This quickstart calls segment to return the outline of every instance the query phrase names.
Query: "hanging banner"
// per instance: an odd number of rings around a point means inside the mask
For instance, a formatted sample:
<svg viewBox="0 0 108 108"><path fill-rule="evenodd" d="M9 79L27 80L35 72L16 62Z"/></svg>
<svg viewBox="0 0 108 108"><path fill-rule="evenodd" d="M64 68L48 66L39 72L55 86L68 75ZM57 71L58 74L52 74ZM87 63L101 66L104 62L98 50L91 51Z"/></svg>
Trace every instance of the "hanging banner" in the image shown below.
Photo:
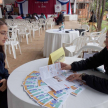
<svg viewBox="0 0 108 108"><path fill-rule="evenodd" d="M16 0L16 3L20 4L20 11L22 15L23 13L23 9L22 4L27 0Z"/></svg>
<svg viewBox="0 0 108 108"><path fill-rule="evenodd" d="M63 5L68 3L70 0L56 0L58 1Z"/></svg>
<svg viewBox="0 0 108 108"><path fill-rule="evenodd" d="M16 0L16 1L19 5L21 2L21 4L25 2L27 0Z"/></svg>
<svg viewBox="0 0 108 108"><path fill-rule="evenodd" d="M61 12L61 4L56 4L55 7L55 12Z"/></svg>
<svg viewBox="0 0 108 108"><path fill-rule="evenodd" d="M54 14L55 8L54 7L56 3L56 0L50 0L43 2L41 2L37 0L29 0L28 3L28 13L31 14L35 13L40 14L42 13L47 14Z"/></svg>
<svg viewBox="0 0 108 108"><path fill-rule="evenodd" d="M76 12L76 0L74 2L74 15Z"/></svg>

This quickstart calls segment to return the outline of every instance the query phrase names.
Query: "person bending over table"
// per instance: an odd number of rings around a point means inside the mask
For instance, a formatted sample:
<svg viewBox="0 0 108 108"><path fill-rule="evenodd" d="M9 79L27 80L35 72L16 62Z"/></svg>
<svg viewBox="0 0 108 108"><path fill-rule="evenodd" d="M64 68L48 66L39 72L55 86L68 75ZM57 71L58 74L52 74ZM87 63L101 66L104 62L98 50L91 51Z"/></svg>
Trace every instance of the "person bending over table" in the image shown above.
<svg viewBox="0 0 108 108"><path fill-rule="evenodd" d="M95 68L101 65L104 65L105 73L106 74L108 75L108 30L107 30L105 43L106 47L101 51L98 53L97 53L92 57L88 58L88 59L75 62L74 62L71 64L69 64L61 63L61 68L62 70L66 70L81 71L83 70ZM79 74L75 73L77 74L73 74L66 78L68 79L65 79L69 81L78 80L84 80L88 86L92 87L94 89L104 93L108 94L108 79L101 78L93 75L83 74Z"/></svg>
<svg viewBox="0 0 108 108"><path fill-rule="evenodd" d="M3 50L4 44L7 38L7 34L8 28L6 24L4 22L0 21L0 108L8 108L7 103L7 83L8 75L9 77L8 71L5 67L5 61L4 63L5 59L5 54Z"/></svg>

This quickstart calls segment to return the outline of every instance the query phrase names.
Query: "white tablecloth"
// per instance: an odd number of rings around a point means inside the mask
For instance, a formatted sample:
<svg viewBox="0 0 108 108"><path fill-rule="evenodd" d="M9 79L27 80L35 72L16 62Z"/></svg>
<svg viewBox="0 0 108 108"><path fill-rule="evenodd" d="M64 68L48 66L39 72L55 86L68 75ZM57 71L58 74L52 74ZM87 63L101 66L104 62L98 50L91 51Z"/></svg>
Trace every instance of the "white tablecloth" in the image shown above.
<svg viewBox="0 0 108 108"><path fill-rule="evenodd" d="M51 53L60 48L61 46L62 48L62 43L65 43L63 42L67 43L71 43L75 38L79 37L79 31L69 31L71 33L66 33L62 31L60 31L57 29L49 29L51 30L46 30L44 44L43 56L45 57L49 57L50 53ZM65 31L67 31L70 29L65 29ZM66 55L67 57L67 54Z"/></svg>
<svg viewBox="0 0 108 108"><path fill-rule="evenodd" d="M44 58L44 59L35 60L27 63L19 67L13 71L9 77L7 84L8 88L8 108L41 108L41 107L37 105L34 101L31 100L27 94L23 91L23 87L21 86L22 82L26 76L27 75L33 71L35 70L38 71L39 69L39 67L47 65L48 61L48 58ZM65 103L64 102L63 108L95 108L108 108L108 95L97 91L87 86L85 90L76 97L72 95L70 95ZM90 74L94 74L98 76L108 78L108 76L102 73L98 72L94 72L90 70L87 70L82 72L86 72ZM79 58L67 57L65 58L65 62L69 64L74 61L77 61L81 60ZM81 71L80 73L82 73Z"/></svg>

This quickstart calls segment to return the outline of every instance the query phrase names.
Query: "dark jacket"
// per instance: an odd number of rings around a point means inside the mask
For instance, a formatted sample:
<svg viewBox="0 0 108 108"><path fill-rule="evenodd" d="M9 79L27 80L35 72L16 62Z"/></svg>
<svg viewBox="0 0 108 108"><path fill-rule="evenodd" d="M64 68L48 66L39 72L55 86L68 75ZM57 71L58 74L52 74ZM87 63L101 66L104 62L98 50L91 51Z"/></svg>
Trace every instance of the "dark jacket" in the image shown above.
<svg viewBox="0 0 108 108"><path fill-rule="evenodd" d="M93 14L90 19L89 22L97 22L95 14Z"/></svg>
<svg viewBox="0 0 108 108"><path fill-rule="evenodd" d="M58 18L59 21L63 22L63 18L64 18L63 14L61 13Z"/></svg>
<svg viewBox="0 0 108 108"><path fill-rule="evenodd" d="M9 75L8 72L8 71L5 67L4 58L3 53L0 52L0 80L3 79L7 79ZM0 84L0 86L1 86L1 85Z"/></svg>
<svg viewBox="0 0 108 108"><path fill-rule="evenodd" d="M104 65L105 72L108 76L108 51L106 47L103 49L103 50L96 54L92 57L89 58L85 60L82 60L78 62L74 62L71 64L73 72L74 71L79 71L89 69L95 68L101 65ZM97 77L93 75L86 75L82 77L82 80L85 80L87 85L101 92L106 93L108 94L108 80L106 79Z"/></svg>

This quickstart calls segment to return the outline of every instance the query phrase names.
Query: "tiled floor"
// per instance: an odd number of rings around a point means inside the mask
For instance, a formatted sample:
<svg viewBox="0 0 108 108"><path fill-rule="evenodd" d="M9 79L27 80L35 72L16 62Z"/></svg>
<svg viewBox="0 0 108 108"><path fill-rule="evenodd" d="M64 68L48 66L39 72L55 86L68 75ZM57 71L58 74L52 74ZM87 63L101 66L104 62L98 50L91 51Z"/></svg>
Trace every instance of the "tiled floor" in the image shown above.
<svg viewBox="0 0 108 108"><path fill-rule="evenodd" d="M13 56L13 54L9 54L8 49L7 52L7 57L10 68L7 70L9 70L9 74L10 73L15 69L21 65L30 61L38 59L43 58L43 51L44 43L45 31L43 30L41 35L39 37L38 32L37 30L34 40L33 38L31 43L30 38L29 40L29 44L27 45L25 37L23 40L22 38L22 42L20 44L22 52L21 56L18 48L16 51L16 57L18 58L14 59ZM65 29L71 29L69 28L75 29L73 28L78 28L80 25L78 22L74 21L66 21L65 24ZM59 28L59 26L55 25L57 26L53 27L54 28ZM7 66L6 67L7 69Z"/></svg>

